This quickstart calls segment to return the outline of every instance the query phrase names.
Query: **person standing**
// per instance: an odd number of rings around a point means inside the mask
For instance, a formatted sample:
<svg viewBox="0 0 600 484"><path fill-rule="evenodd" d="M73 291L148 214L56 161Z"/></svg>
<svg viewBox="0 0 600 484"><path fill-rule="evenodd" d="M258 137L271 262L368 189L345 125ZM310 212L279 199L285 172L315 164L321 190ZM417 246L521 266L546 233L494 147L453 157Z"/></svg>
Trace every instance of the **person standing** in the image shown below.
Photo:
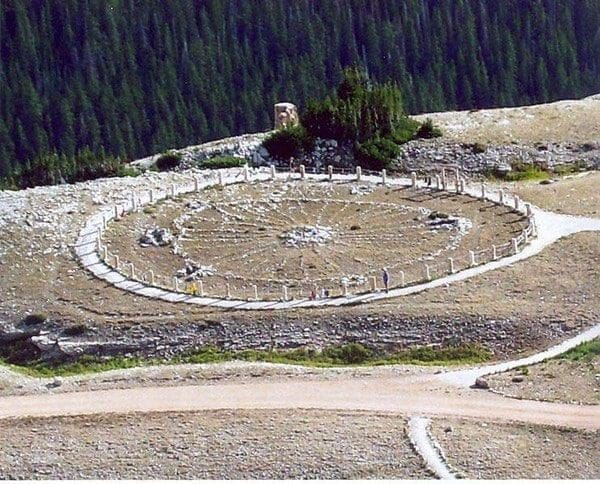
<svg viewBox="0 0 600 484"><path fill-rule="evenodd" d="M382 276L383 282L386 292L390 293L389 292L390 276L390 275L386 267L385 266L382 270Z"/></svg>

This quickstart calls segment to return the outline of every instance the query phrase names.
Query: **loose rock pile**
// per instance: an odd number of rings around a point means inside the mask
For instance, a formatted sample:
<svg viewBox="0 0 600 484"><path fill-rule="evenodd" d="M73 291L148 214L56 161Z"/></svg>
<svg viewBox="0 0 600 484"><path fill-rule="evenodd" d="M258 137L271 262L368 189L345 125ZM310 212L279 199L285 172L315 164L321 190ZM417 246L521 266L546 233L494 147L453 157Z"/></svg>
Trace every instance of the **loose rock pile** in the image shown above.
<svg viewBox="0 0 600 484"><path fill-rule="evenodd" d="M518 162L528 164L536 164L551 169L559 165L580 163L589 168L596 169L600 167L600 146L589 144L584 145L560 144L551 144L531 146L523 145L475 145L452 143L436 140L416 140L405 144L402 148L398 163L399 168L407 171L427 169L436 165L443 164L455 165L468 172L478 172L490 169L496 169L502 171L510 171L512 163Z"/></svg>
<svg viewBox="0 0 600 484"><path fill-rule="evenodd" d="M331 227L324 227L316 225L318 226L308 226L298 227L288 232L281 234L280 238L284 240L285 245L293 247L299 247L314 244L321 245L330 240L333 235L333 231Z"/></svg>
<svg viewBox="0 0 600 484"><path fill-rule="evenodd" d="M478 343L493 350L497 357L545 344L549 340L562 338L577 331L577 327L563 324L559 321L542 318L530 321L518 319L494 319L475 316L461 316L457 317L439 316L409 317L391 314L387 315L326 315L317 320L307 316L290 318L288 314L267 316L250 320L243 316L224 317L218 322L179 322L175 325L170 318L161 323L159 314L155 323L124 326L122 322L105 324L89 329L82 336L68 337L63 334L64 326L50 320L35 328L35 333L44 335L43 341L38 337L31 340L26 328L5 327L4 331L29 341L39 349L38 356L44 359L66 358L76 355L172 357L189 351L195 347L216 346L222 349L238 351L248 349L292 349L302 347L318 348L355 342L379 351L393 351L417 345L432 345L455 346Z"/></svg>
<svg viewBox="0 0 600 484"><path fill-rule="evenodd" d="M191 261L187 261L185 268L177 271L177 276L184 278L184 280L189 282L199 280L205 277L215 275L216 271L214 267L209 265L207 266L199 265Z"/></svg>
<svg viewBox="0 0 600 484"><path fill-rule="evenodd" d="M147 247L151 246L160 247L166 246L171 244L174 238L170 231L166 228L154 227L156 228L148 229L145 233L139 240L139 245L142 247Z"/></svg>

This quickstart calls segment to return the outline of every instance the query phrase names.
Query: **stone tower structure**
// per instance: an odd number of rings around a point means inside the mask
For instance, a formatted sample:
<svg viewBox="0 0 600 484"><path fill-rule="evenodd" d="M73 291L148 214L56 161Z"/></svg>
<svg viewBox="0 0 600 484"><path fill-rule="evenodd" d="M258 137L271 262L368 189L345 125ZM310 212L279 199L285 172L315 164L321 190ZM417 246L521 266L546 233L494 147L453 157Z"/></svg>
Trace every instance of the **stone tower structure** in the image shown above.
<svg viewBox="0 0 600 484"><path fill-rule="evenodd" d="M297 107L292 103L284 102L274 104L274 128L279 129L285 127L298 125L299 119Z"/></svg>

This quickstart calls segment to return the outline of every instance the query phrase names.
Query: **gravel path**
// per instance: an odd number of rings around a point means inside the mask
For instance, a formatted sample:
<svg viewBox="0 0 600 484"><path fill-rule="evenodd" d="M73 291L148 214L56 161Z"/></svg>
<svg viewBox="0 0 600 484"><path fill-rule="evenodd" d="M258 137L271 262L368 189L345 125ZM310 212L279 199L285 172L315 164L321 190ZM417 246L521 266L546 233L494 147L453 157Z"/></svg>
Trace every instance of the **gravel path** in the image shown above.
<svg viewBox="0 0 600 484"><path fill-rule="evenodd" d="M423 459L427 466L438 478L448 480L455 479L454 475L448 467L438 448L434 444L428 429L431 420L421 417L411 417L408 423L408 431L411 442Z"/></svg>
<svg viewBox="0 0 600 484"><path fill-rule="evenodd" d="M593 429L600 429L600 406L574 406L563 404L509 399L486 392L456 391L435 379L401 378L378 378L325 381L298 381L266 383L157 387L5 397L0 398L0 419L29 416L58 416L109 413L188 411L234 408L245 409L279 409L302 408L382 411L433 416L457 416L502 421L515 421Z"/></svg>
<svg viewBox="0 0 600 484"><path fill-rule="evenodd" d="M496 364L456 371L451 371L444 374L439 378L447 382L463 386L469 386L474 384L477 378L487 375L504 372L518 367L530 365L544 361L557 356L577 346L582 343L587 342L600 337L600 324L597 324L591 328L548 349L535 354L528 357Z"/></svg>

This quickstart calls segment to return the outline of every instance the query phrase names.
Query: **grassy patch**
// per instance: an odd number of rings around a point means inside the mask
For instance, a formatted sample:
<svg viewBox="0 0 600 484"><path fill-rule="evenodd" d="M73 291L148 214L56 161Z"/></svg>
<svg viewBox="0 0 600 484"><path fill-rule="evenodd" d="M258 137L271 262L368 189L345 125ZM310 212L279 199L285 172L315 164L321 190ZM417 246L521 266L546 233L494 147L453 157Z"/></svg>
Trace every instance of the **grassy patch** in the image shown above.
<svg viewBox="0 0 600 484"><path fill-rule="evenodd" d="M255 362L264 362L301 365L315 367L368 366L376 366L394 364L437 365L451 365L480 363L490 360L493 354L484 347L477 345L467 345L441 348L425 347L409 349L389 354L381 354L356 343L334 346L318 350L307 348L283 351L246 350L237 352L220 350L213 347L203 347L181 356L169 360L157 359L115 357L108 359L101 359L86 355L72 362L55 365L42 362L26 366L11 366L13 369L32 376L41 377L66 376L162 364L203 363L215 363L236 360Z"/></svg>
<svg viewBox="0 0 600 484"><path fill-rule="evenodd" d="M579 160L574 163L566 164L559 165L554 167L554 173L559 176L566 176L578 173L587 170L587 165L584 160Z"/></svg>
<svg viewBox="0 0 600 484"><path fill-rule="evenodd" d="M550 178L550 173L536 165L532 164L516 163L511 166L512 170L508 172L505 172L497 170L489 170L482 172L487 179L512 182L519 181L526 181L545 180Z"/></svg>
<svg viewBox="0 0 600 484"><path fill-rule="evenodd" d="M559 359L564 359L574 361L579 361L588 362L597 357L600 356L600 339L597 339L581 344L572 349L557 357Z"/></svg>
<svg viewBox="0 0 600 484"><path fill-rule="evenodd" d="M35 377L43 377L70 376L89 373L96 373L113 370L155 365L165 362L157 359L127 358L123 357L114 357L107 359L101 359L88 355L84 355L76 361L55 365L45 362L41 362L28 365L8 365L14 370L27 375Z"/></svg>

